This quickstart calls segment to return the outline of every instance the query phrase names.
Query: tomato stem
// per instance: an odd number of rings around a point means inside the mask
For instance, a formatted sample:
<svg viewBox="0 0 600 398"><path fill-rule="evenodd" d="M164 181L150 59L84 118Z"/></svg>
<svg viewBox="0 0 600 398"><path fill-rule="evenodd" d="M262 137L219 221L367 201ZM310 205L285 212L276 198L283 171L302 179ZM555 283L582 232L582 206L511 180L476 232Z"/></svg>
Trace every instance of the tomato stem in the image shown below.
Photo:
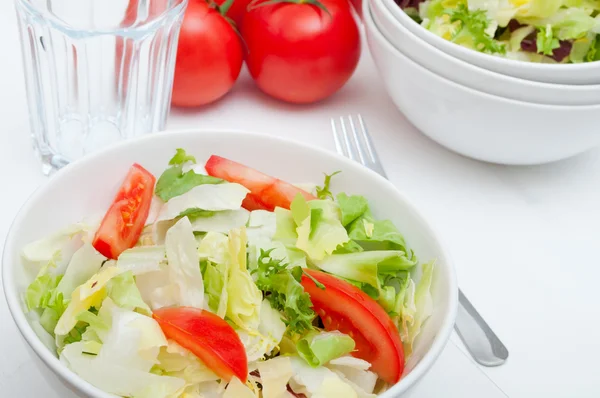
<svg viewBox="0 0 600 398"><path fill-rule="evenodd" d="M224 2L219 6L218 7L219 12L224 16L225 16L228 11L233 4L234 0L227 0Z"/></svg>
<svg viewBox="0 0 600 398"><path fill-rule="evenodd" d="M317 7L325 12L331 17L333 17L329 11L325 6L325 5L318 0L265 0L267 1L259 0L254 0L249 3L247 10L249 11L261 7L276 4L284 3L307 4L313 5Z"/></svg>

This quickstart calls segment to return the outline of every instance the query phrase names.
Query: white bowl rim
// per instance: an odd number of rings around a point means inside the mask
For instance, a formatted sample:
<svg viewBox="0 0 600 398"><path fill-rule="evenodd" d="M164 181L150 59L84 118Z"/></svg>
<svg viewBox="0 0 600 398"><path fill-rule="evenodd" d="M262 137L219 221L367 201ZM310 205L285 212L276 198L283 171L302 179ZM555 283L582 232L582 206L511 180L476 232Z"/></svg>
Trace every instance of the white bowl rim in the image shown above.
<svg viewBox="0 0 600 398"><path fill-rule="evenodd" d="M92 162L117 148L132 146L164 136L211 135L237 135L242 134L251 135L257 138L295 145L336 159L353 167L360 166L355 162L326 149L287 138L236 129L208 128L167 130L123 141L88 155L66 166L36 189L18 211L8 230L2 257L2 282L5 296L12 317L20 333L33 350L51 370L82 392L96 398L111 398L115 396L99 389L86 381L72 371L50 352L34 332L26 318L20 304L19 293L14 283L14 266L9 264L10 257L14 257L15 253L8 253L7 248L13 246L13 233L15 226L20 224L32 205L37 201L54 181L67 178L78 166ZM448 298L449 310L444 316L441 326L430 348L412 371L379 397L391 398L407 390L426 374L444 349L452 333L458 305L458 288L456 272L446 245L440 234L423 215L411 199L388 180L367 168L367 173L383 184L391 185L398 196L426 230L436 239L441 251L440 259L445 264L449 277L447 281L450 293Z"/></svg>
<svg viewBox="0 0 600 398"><path fill-rule="evenodd" d="M474 56L511 68L516 67L521 67L535 71L546 71L551 72L557 70L563 71L568 68L572 72L578 72L597 69L600 69L600 61L584 63L566 64L545 64L505 58L473 50L459 45L444 39L426 29L411 18L392 0L381 0L389 4L388 8L396 18L396 22L406 25L406 23L411 23L415 24L429 37L443 46L449 44L453 46L456 51L465 54L474 54Z"/></svg>
<svg viewBox="0 0 600 398"><path fill-rule="evenodd" d="M530 80L515 76L503 74L471 63L463 59L455 57L428 42L424 39L415 34L403 24L398 22L389 11L384 2L385 0L368 0L379 3L384 10L382 11L391 22L398 25L404 34L410 34L417 40L421 46L428 47L435 55L455 64L459 67L478 73L485 75L485 77L501 80L505 82L524 85L526 89L543 88L549 90L567 90L575 92L583 92L600 90L600 84L574 85L538 81ZM392 42L388 40L395 48L397 47ZM568 106L581 106L579 105L565 105ZM451 42L448 42L457 46L462 47ZM381 30L375 21L375 25ZM474 50L466 49L474 52L478 52ZM524 61L517 61L520 62L529 63ZM492 58L501 58L494 56Z"/></svg>
<svg viewBox="0 0 600 398"><path fill-rule="evenodd" d="M547 108L544 110L567 111L580 110L584 111L593 110L600 110L600 104L590 105L563 105L543 104L516 100L491 94L474 89L457 83L435 73L420 64L398 49L390 43L381 31L375 22L371 13L371 4L365 1L369 14L363 17L370 20L364 22L373 26L372 31L378 38L391 52L396 53L405 58L429 75L431 79L437 79L452 86L457 89L466 91L471 94L485 97L490 100L503 102L515 106L520 106L540 108Z"/></svg>

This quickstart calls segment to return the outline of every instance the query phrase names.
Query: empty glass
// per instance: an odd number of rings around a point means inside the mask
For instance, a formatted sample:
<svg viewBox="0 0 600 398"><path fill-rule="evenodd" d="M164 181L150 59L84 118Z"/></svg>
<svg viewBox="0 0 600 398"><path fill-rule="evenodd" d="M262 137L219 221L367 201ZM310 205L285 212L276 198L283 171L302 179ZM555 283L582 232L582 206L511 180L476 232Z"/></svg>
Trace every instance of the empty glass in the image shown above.
<svg viewBox="0 0 600 398"><path fill-rule="evenodd" d="M32 136L35 150L42 162L46 174L88 153L121 140L157 131L164 128L170 104L178 34L188 0L15 0L21 39Z"/></svg>

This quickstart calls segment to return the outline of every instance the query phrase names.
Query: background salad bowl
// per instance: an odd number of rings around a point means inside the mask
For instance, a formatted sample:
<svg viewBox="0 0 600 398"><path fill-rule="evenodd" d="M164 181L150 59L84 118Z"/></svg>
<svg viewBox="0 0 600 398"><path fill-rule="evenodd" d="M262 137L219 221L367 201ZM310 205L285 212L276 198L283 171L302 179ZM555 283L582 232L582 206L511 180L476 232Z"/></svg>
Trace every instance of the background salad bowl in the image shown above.
<svg viewBox="0 0 600 398"><path fill-rule="evenodd" d="M515 100L475 89L451 80L416 62L411 53L403 53L391 43L377 25L371 3L365 1L363 13L368 44L387 92L401 112L423 133L440 144L462 155L489 162L514 165L529 165L546 163L568 158L593 148L600 143L596 120L600 105L562 106Z"/></svg>
<svg viewBox="0 0 600 398"><path fill-rule="evenodd" d="M35 192L18 213L8 234L2 260L2 281L11 314L26 342L47 367L82 396L98 398L114 397L86 382L66 367L40 339L30 324L22 303L22 294L30 280L26 280L21 254L24 245L89 216L103 213L113 199L119 183L132 164L137 161L155 175L159 175L164 169L177 148L184 148L202 163L212 154L218 154L288 181L300 183L322 182L324 172L341 171L332 184L332 191L364 195L370 202L375 217L390 219L396 224L410 246L423 262L436 259L436 269L432 283L433 314L423 326L401 380L380 396L387 398L403 396L418 382L434 363L446 344L454 325L457 303L457 286L453 268L439 237L417 209L401 192L385 179L356 163L324 150L282 139L244 132L212 131L183 131L161 133L126 142L89 156L66 167Z"/></svg>
<svg viewBox="0 0 600 398"><path fill-rule="evenodd" d="M571 64L566 65L553 63L543 63L525 62L492 55L467 48L453 43L440 37L422 26L405 13L394 0L382 0L382 2L396 21L417 37L451 56L490 71L527 80L548 83L571 85L583 85L600 84L600 62L594 62ZM482 6L488 3L491 9L499 2L480 2L474 2ZM543 1L535 1L540 8ZM408 3L418 4L423 2L417 1ZM452 5L459 3L453 0ZM527 0L519 3L526 4Z"/></svg>
<svg viewBox="0 0 600 398"><path fill-rule="evenodd" d="M418 63L439 75L455 82L480 91L499 96L516 100L544 104L573 106L578 105L593 105L600 104L600 85L570 85L538 82L495 72L478 66L474 63L452 56L414 34L390 13L383 0L368 0L370 4L372 17L381 32L392 45ZM569 68L577 65L558 65L563 68ZM455 47L463 48L448 42ZM525 61L519 64L528 65Z"/></svg>

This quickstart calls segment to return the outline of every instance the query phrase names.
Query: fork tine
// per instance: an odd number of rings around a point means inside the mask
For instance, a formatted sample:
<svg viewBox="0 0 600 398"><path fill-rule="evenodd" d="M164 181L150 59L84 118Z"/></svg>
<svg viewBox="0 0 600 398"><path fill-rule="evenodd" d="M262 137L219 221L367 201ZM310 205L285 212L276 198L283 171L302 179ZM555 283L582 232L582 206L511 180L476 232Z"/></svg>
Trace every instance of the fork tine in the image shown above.
<svg viewBox="0 0 600 398"><path fill-rule="evenodd" d="M379 163L378 155L375 149L370 136L367 130L363 119L361 114L358 114L358 118L363 140L366 145L367 151L370 158L374 163Z"/></svg>
<svg viewBox="0 0 600 398"><path fill-rule="evenodd" d="M346 125L343 117L340 117L340 121L342 134L348 153L345 155L352 160L356 161L357 160L353 146L350 141L348 132L346 128Z"/></svg>
<svg viewBox="0 0 600 398"><path fill-rule="evenodd" d="M369 167L387 179L387 175L378 155L371 138L366 127L364 120L360 114L358 116L359 122L361 129L361 135L372 163L373 164Z"/></svg>
<svg viewBox="0 0 600 398"><path fill-rule="evenodd" d="M341 139L340 138L338 128L337 130L335 119L331 118L331 125L336 151L340 154L347 157L348 155L347 151L342 143Z"/></svg>
<svg viewBox="0 0 600 398"><path fill-rule="evenodd" d="M365 155L363 150L363 146L360 141L358 135L356 127L352 115L348 115L348 118L351 132L355 147L357 150L358 156L361 164L367 166L368 166L365 160Z"/></svg>

